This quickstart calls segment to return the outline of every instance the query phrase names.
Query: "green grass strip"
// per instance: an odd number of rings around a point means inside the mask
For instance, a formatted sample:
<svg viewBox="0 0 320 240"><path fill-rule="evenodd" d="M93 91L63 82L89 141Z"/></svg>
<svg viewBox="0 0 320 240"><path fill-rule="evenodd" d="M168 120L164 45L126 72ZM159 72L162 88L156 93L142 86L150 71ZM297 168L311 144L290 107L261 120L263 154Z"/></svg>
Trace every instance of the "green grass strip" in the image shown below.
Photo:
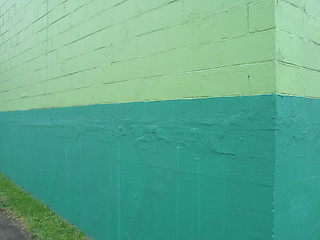
<svg viewBox="0 0 320 240"><path fill-rule="evenodd" d="M32 239L49 240L69 240L88 239L78 229L62 219L47 207L32 197L30 195L14 184L7 178L0 174L0 211L10 215L15 220L21 223L26 231L28 232Z"/></svg>

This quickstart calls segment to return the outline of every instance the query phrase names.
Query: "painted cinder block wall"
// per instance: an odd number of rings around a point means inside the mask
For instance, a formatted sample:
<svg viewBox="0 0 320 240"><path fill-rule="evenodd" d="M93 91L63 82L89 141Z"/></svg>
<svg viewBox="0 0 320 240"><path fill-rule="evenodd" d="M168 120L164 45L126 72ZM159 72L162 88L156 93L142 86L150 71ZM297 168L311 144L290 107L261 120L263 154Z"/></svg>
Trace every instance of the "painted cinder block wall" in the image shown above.
<svg viewBox="0 0 320 240"><path fill-rule="evenodd" d="M6 111L107 103L132 102L189 98L230 96L237 95L269 94L274 92L275 86L274 40L275 36L273 14L274 5L272 1L234 0L220 1L170 1L166 0L154 1L145 0L139 1L100 0L86 1L35 1L6 1L1 8L1 91L1 110ZM251 74L252 81L248 81L249 70ZM265 17L260 15L266 10Z"/></svg>
<svg viewBox="0 0 320 240"><path fill-rule="evenodd" d="M316 0L198 0L157 1L143 0L112 1L94 0L41 1L37 0L22 1L12 0L0 3L0 171L63 217L94 239L160 239L283 240L320 239L320 233L320 188L319 140L320 50L320 2Z"/></svg>
<svg viewBox="0 0 320 240"><path fill-rule="evenodd" d="M292 97L280 96L276 103L277 115L276 121L275 158L274 203L274 239L320 239L320 221L319 198L320 194L319 183L320 172L319 157L320 146L319 139L320 128L319 124L320 68L320 0L291 0L289 1L277 1L276 6L276 93L283 95L292 95Z"/></svg>

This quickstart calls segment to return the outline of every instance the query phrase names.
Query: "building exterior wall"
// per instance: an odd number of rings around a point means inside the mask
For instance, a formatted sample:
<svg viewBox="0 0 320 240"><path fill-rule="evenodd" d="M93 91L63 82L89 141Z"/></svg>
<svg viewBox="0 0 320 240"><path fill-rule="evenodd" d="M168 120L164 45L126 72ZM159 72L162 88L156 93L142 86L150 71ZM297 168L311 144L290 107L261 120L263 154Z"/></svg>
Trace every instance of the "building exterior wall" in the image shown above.
<svg viewBox="0 0 320 240"><path fill-rule="evenodd" d="M1 172L46 204L64 218L77 226L94 239L264 239L270 239L272 232L272 209L274 162L274 137L275 95L264 96L216 98L97 105L24 111L13 111L0 114L1 148ZM261 111L261 106L267 107L266 111Z"/></svg>
<svg viewBox="0 0 320 240"><path fill-rule="evenodd" d="M276 89L278 94L299 96L303 97L316 98L320 98L320 35L319 31L320 27L320 2L316 0L279 0L276 4L276 55L277 63L276 67L277 71Z"/></svg>
<svg viewBox="0 0 320 240"><path fill-rule="evenodd" d="M319 99L314 99L299 97L292 97L278 96L277 103L276 144L275 161L274 206L274 239L278 240L305 239L315 240L320 238L319 219L320 219L319 202L320 193L319 186L319 177L320 173L319 164L319 152L320 148L319 133L319 117L320 113L319 109L320 103Z"/></svg>
<svg viewBox="0 0 320 240"><path fill-rule="evenodd" d="M1 3L0 12L0 171L16 183L94 239L147 239L250 240L319 239L319 212L316 208L320 194L316 186L320 184L317 154L319 147L318 133L319 99L320 90L319 43L319 5L317 0L290 1L278 0L182 0L170 1L130 0L111 0L24 1L12 0Z"/></svg>
<svg viewBox="0 0 320 240"><path fill-rule="evenodd" d="M320 183L319 178L320 174L319 167L319 118L320 100L311 98L319 98L320 94L320 1L314 0L279 0L276 4L276 54L277 58L276 69L276 86L278 94L294 95L290 97L279 96L277 100L276 147L276 159L274 192L275 196L274 239L280 240L319 239L320 235L319 221L320 217L319 206L320 191L318 187Z"/></svg>
<svg viewBox="0 0 320 240"><path fill-rule="evenodd" d="M48 0L12 1L4 2L1 8L1 51L0 110L4 111L49 108L95 104L209 97L264 94L275 93L275 60L274 43L275 34L273 17L274 5L272 1L239 0L217 1L204 0L200 1L183 0L175 1L164 0L156 1L145 0L141 1L104 0L84 1L71 0L67 1ZM262 7L270 13L261 18Z"/></svg>

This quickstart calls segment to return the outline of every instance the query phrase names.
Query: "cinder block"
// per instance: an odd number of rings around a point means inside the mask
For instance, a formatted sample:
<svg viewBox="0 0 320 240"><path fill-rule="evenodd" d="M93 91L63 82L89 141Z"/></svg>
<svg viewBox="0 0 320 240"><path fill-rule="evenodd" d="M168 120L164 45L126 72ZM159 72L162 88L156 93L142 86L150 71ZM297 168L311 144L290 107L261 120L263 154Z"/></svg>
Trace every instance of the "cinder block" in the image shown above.
<svg viewBox="0 0 320 240"><path fill-rule="evenodd" d="M296 65L302 67L309 68L315 70L320 70L320 48L315 44L309 41L307 41L296 36L292 35L282 32L277 32L277 59L283 62ZM310 56L314 56L311 59Z"/></svg>
<svg viewBox="0 0 320 240"><path fill-rule="evenodd" d="M250 3L248 8L249 14L249 31L252 32L275 28L275 2L270 0L261 0L263 1L259 1L251 3Z"/></svg>

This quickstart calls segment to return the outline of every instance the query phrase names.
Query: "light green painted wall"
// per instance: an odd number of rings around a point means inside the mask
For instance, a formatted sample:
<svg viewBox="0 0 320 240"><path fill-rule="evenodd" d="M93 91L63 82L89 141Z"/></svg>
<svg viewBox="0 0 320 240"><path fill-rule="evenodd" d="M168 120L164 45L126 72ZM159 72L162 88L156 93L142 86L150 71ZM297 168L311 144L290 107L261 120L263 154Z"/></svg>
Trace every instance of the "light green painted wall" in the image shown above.
<svg viewBox="0 0 320 240"><path fill-rule="evenodd" d="M244 0L238 1L232 0L202 1L180 0L172 2L168 0L154 1L105 1L101 0L89 1L40 1L36 0L28 1L11 0L3 3L0 7L0 111L109 103L191 98L249 95L279 93L277 94L313 97L320 97L320 21L319 16L320 2L316 0Z"/></svg>
<svg viewBox="0 0 320 240"><path fill-rule="evenodd" d="M266 94L275 93L275 37L274 0L202 0L198 1L188 0L135 0L129 1L111 0L78 1L34 0L30 1L12 0L3 3L0 8L0 111L107 103L224 96Z"/></svg>
<svg viewBox="0 0 320 240"><path fill-rule="evenodd" d="M320 98L320 0L280 0L276 2L276 24L277 28L276 35L276 54L277 58L276 71L277 81L276 88L277 93L281 94Z"/></svg>

